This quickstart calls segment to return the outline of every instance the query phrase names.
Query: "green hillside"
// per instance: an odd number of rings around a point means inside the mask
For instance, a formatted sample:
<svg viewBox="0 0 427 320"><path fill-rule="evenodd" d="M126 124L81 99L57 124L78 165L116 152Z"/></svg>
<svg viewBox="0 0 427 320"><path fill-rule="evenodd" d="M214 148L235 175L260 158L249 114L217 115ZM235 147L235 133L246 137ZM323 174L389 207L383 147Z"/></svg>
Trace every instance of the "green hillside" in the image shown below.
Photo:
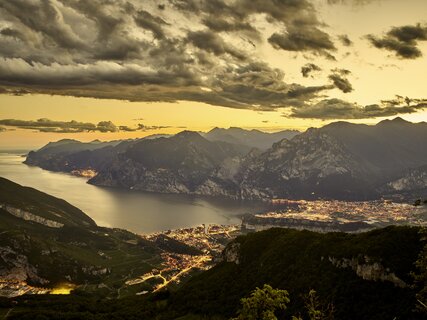
<svg viewBox="0 0 427 320"><path fill-rule="evenodd" d="M162 262L159 254L160 250L155 244L145 240L134 234L124 230L99 227L85 214L65 201L48 195L31 188L23 187L8 180L0 178L0 213L0 277L15 280L24 281L34 286L51 288L64 283L70 283L74 285L84 285L85 292L94 292L101 295L114 297L126 295L128 289L120 290L127 279L141 275L151 270ZM22 209L29 213L30 221L10 213L15 209ZM63 227L50 227L37 217L62 223ZM145 288L134 288L141 290Z"/></svg>
<svg viewBox="0 0 427 320"><path fill-rule="evenodd" d="M324 234L286 229L275 229L251 234L238 238L233 246L238 249L239 264L231 262L223 262L212 269L190 280L182 289L172 296L171 304L177 315L189 313L220 316L225 319L235 314L240 298L246 296L256 287L260 287L269 283L272 287L289 290L291 300L288 314L294 314L303 309L303 301L302 296L308 293L310 289L316 290L324 304L334 304L335 319L412 319L423 318L411 312L416 303L411 272L416 271L414 264L422 247L418 228L404 227L389 227L360 234L331 233ZM350 266L344 267L345 261L352 261L355 265L354 269ZM361 270L362 275L356 275L357 268ZM388 276L386 280L379 279Z"/></svg>
<svg viewBox="0 0 427 320"><path fill-rule="evenodd" d="M61 223L70 226L96 226L94 221L79 209L73 206L64 200L52 196L29 187L24 187L4 178L0 177L0 206L5 204L10 206L30 212L43 218Z"/></svg>
<svg viewBox="0 0 427 320"><path fill-rule="evenodd" d="M3 302L6 308L14 308L9 319L33 319L38 316L42 319L150 319L211 320L230 319L240 307L240 299L247 296L257 287L269 284L274 288L285 289L289 292L290 303L284 313L279 315L279 319L291 319L291 315L299 315L304 319L310 319L305 312L304 298L311 289L316 289L321 308L328 308L333 310L334 319L426 319L425 314L415 312L416 301L415 294L420 288L415 284L410 272L417 271L414 264L423 245L419 228L401 227L389 227L361 234L348 234L338 233L322 234L284 229L273 229L240 237L230 244L225 252L226 260L210 270L196 275L174 292L165 291L146 296L136 296L118 300L100 300L91 296L73 295L65 297L39 296L21 297L14 307L9 300ZM354 270L350 265L339 264L347 258L355 264ZM357 274L357 265L365 273Z"/></svg>

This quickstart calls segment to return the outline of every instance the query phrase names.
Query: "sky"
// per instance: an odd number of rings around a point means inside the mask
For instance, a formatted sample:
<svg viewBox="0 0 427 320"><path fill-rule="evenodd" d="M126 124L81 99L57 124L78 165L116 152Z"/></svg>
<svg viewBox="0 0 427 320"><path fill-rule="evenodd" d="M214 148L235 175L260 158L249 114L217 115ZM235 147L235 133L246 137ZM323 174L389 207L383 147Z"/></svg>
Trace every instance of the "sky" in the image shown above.
<svg viewBox="0 0 427 320"><path fill-rule="evenodd" d="M334 121L347 121L372 124L398 116L413 122L427 121L427 93L425 89L427 78L427 0L166 0L162 1L142 0L0 0L0 148L37 148L50 141L71 138L85 141L136 138L159 133L174 133L184 130L207 131L214 127L239 127L269 131L288 129L304 130L309 127L318 127Z"/></svg>

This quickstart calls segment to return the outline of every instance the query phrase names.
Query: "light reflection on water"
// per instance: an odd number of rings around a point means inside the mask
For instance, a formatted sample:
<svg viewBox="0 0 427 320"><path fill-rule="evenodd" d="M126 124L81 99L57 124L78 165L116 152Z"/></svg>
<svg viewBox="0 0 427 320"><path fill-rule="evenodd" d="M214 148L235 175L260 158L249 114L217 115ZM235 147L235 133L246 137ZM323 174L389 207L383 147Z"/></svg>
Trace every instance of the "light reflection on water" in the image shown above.
<svg viewBox="0 0 427 320"><path fill-rule="evenodd" d="M236 201L215 199L215 200L183 195L171 195L131 192L107 188L101 188L87 184L85 178L77 177L68 174L51 172L23 164L24 158L16 154L0 153L0 176L6 178L23 185L32 187L67 201L85 212L101 226L123 228L139 233L148 233L165 230L199 225L203 223L228 224L240 224L239 216L245 213L252 213L262 211L266 206L261 203L248 202L244 203Z"/></svg>

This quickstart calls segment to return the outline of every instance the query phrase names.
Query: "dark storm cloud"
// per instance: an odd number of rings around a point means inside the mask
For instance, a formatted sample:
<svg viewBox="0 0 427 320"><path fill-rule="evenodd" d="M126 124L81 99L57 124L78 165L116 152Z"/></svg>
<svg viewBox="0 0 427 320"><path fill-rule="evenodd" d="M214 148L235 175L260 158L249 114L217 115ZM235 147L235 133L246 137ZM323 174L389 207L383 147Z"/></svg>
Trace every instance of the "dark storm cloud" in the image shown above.
<svg viewBox="0 0 427 320"><path fill-rule="evenodd" d="M348 75L351 73L349 70L343 69L335 69L331 71L334 72L327 77L333 82L334 86L338 88L340 90L345 93L348 93L353 91L353 89L352 85L346 77Z"/></svg>
<svg viewBox="0 0 427 320"><path fill-rule="evenodd" d="M320 67L312 63L308 63L302 67L301 70L302 75L306 78L310 76L313 72L319 71L323 70Z"/></svg>
<svg viewBox="0 0 427 320"><path fill-rule="evenodd" d="M348 36L348 35L343 34L343 35L338 36L338 38L342 44L342 45L347 46L347 47L352 45L353 43Z"/></svg>
<svg viewBox="0 0 427 320"><path fill-rule="evenodd" d="M76 35L71 27L64 22L63 16L57 7L53 3L52 1L46 0L37 1L16 0L12 1L4 1L0 2L0 7L8 14L12 16L28 28L44 35L49 39L53 41L59 46L70 49L83 49L85 46L82 40Z"/></svg>
<svg viewBox="0 0 427 320"><path fill-rule="evenodd" d="M421 57L422 53L418 46L418 41L427 41L427 25L415 24L417 25L409 25L398 27L394 27L386 33L383 37L379 37L372 35L367 35L367 38L376 48L389 50L394 52L397 57L405 59L415 59Z"/></svg>
<svg viewBox="0 0 427 320"><path fill-rule="evenodd" d="M190 32L187 37L188 41L198 48L214 54L218 56L225 54L229 54L239 60L246 60L246 55L230 45L226 44L222 38L212 31L207 30L203 31Z"/></svg>
<svg viewBox="0 0 427 320"><path fill-rule="evenodd" d="M300 26L289 28L284 32L280 33L274 33L268 40L271 45L275 48L290 51L308 51L325 56L332 60L336 59L327 51L333 50L332 51L336 50L335 46L328 34L315 27L302 25Z"/></svg>
<svg viewBox="0 0 427 320"><path fill-rule="evenodd" d="M22 39L22 36L20 32L16 30L9 28L5 28L0 30L0 34L4 36L14 37L15 38Z"/></svg>
<svg viewBox="0 0 427 320"><path fill-rule="evenodd" d="M167 23L162 19L158 17L155 17L148 12L143 10L140 10L134 18L137 25L148 30L152 32L155 38L160 39L161 39L165 36L164 33L162 25L167 25Z"/></svg>
<svg viewBox="0 0 427 320"><path fill-rule="evenodd" d="M283 70L276 69L268 65L255 50L268 41L277 49L321 55L331 59L335 47L329 35L322 29L326 26L319 21L316 10L310 0L238 0L234 1L216 0L166 0L160 4L153 0L142 1L132 0L30 0L0 1L0 85L2 94L43 94L155 102L195 101L226 107L259 110L274 110L281 107L304 106L334 87L330 84L308 87L286 81ZM284 32L268 34L264 25ZM98 130L112 130L112 126L103 123ZM134 129L123 126L122 130Z"/></svg>
<svg viewBox="0 0 427 320"><path fill-rule="evenodd" d="M339 99L326 99L307 107L299 108L293 108L291 114L287 117L300 118L307 118L327 120L332 119L363 119L372 118L393 116L401 114L408 114L427 109L427 99L413 99L398 97L392 100L382 101L381 104L377 104L362 106Z"/></svg>
<svg viewBox="0 0 427 320"><path fill-rule="evenodd" d="M255 33L259 32L248 22L245 22L226 19L221 18L213 16L208 16L202 20L203 24L207 26L211 30L219 32L226 31L247 30Z"/></svg>
<svg viewBox="0 0 427 320"><path fill-rule="evenodd" d="M284 83L284 73L278 69L271 69L267 64L258 62L259 63L252 63L242 66L227 69L224 73L218 76L213 88L218 88L218 93L212 92L212 98L219 99L224 99L231 103L243 103L242 108L251 104L251 108L257 110L273 110L280 107L300 106L314 98L323 91L333 88L331 85L307 87L296 84L288 84ZM238 102L235 97L239 97Z"/></svg>

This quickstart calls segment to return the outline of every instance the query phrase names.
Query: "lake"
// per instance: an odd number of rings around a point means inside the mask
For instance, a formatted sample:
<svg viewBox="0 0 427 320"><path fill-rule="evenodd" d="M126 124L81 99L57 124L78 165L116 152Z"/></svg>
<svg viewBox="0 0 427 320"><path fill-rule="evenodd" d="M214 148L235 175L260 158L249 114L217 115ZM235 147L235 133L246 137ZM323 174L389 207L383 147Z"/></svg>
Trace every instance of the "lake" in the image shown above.
<svg viewBox="0 0 427 320"><path fill-rule="evenodd" d="M31 187L67 201L82 210L101 226L123 228L138 233L149 233L171 229L196 226L202 224L239 224L241 215L247 213L254 213L266 210L268 205L258 202L243 202L224 199L208 199L194 196L159 194L126 191L115 189L97 187L86 183L87 179L68 174L51 172L35 167L28 166L22 163L25 159L20 154L0 152L0 176L22 185Z"/></svg>

